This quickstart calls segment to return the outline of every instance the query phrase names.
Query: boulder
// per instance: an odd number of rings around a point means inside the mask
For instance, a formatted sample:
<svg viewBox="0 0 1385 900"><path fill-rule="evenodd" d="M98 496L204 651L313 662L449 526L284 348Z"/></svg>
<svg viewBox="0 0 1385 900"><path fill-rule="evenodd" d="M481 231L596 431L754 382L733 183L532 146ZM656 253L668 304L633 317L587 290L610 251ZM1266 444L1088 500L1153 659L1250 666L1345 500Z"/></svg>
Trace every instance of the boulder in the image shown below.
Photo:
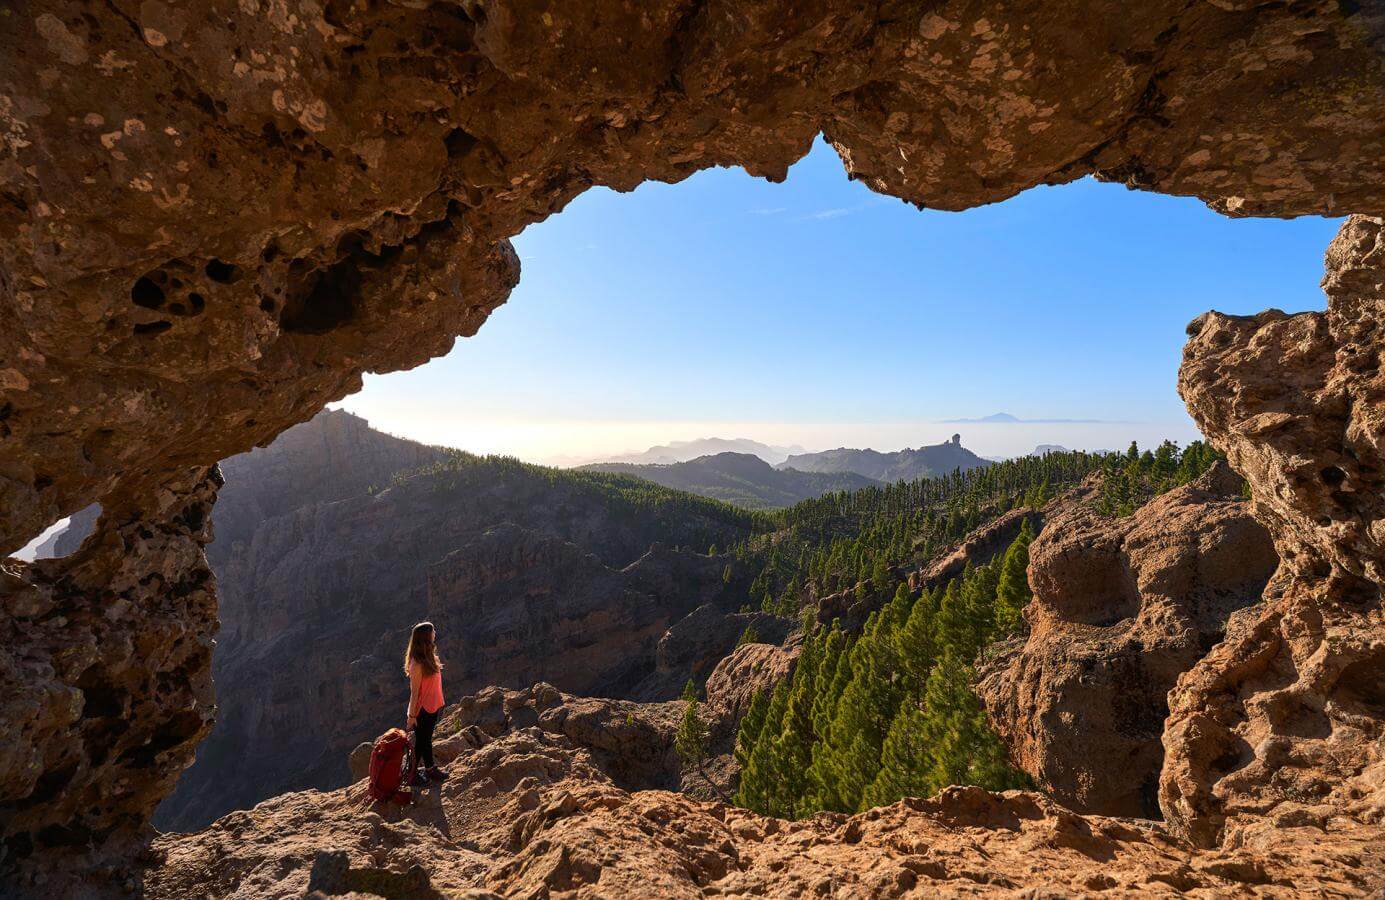
<svg viewBox="0 0 1385 900"><path fill-rule="evenodd" d="M1159 817L1158 779L1163 759L1162 737L1169 690L1223 635L1229 615L1236 610L1257 603L1278 562L1269 534L1252 516L1248 502L1240 498L1241 481L1222 462L1196 481L1151 500L1130 517L1103 516L1083 502L1071 503L1055 514L1031 546L1029 577L1035 596L1025 613L1030 633L985 664L977 687L993 724L1009 747L1012 760L1054 798L1077 811L1109 815Z"/></svg>
<svg viewBox="0 0 1385 900"><path fill-rule="evenodd" d="M768 696L779 682L791 677L801 647L797 644L787 647L763 643L748 643L737 648L719 662L705 685L706 702L737 722L744 715L754 694L760 692Z"/></svg>

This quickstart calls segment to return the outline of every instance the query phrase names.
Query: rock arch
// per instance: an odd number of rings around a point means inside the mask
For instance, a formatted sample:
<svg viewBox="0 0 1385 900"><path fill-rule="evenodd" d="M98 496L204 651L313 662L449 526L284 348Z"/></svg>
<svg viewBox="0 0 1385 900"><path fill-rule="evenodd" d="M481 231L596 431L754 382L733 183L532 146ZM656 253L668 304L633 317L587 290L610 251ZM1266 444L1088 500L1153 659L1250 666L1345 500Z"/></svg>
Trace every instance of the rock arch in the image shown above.
<svg viewBox="0 0 1385 900"><path fill-rule="evenodd" d="M1327 313L1202 318L1194 326L1179 384L1196 420L1247 477L1285 562L1262 618L1230 636L1175 691L1161 796L1168 819L1198 841L1213 842L1241 816L1316 790L1322 817L1380 802L1381 785L1360 782L1366 752L1358 739L1320 784L1275 785L1269 772L1314 754L1309 742L1379 728L1377 695L1344 683L1380 675L1383 421L1381 219L1385 211L1385 10L1379 3L1179 2L1010 5L683 0L630 4L465 0L392 4L346 0L18 1L0 16L0 551L13 552L57 518L99 501L105 510L96 534L73 558L36 566L6 564L0 589L0 671L30 691L0 700L0 729L9 756L0 775L1 838L20 851L136 832L162 793L131 761L176 773L205 729L206 653L216 620L201 550L218 459L254 447L359 386L361 375L417 366L476 330L516 284L520 265L507 239L595 184L627 191L647 179L676 181L703 167L734 164L776 180L825 133L852 177L913 204L958 210L1092 174L1142 189L1197 196L1228 215L1354 214L1328 252ZM74 721L119 718L130 723L106 755L71 745L70 724L47 715L53 696L68 696ZM181 655L141 640L154 609L167 611ZM1326 717L1328 738L1296 736L1287 724L1305 708ZM130 646L92 671L70 649ZM45 638L44 626L60 616L71 625ZM143 677L176 688L149 693Z"/></svg>

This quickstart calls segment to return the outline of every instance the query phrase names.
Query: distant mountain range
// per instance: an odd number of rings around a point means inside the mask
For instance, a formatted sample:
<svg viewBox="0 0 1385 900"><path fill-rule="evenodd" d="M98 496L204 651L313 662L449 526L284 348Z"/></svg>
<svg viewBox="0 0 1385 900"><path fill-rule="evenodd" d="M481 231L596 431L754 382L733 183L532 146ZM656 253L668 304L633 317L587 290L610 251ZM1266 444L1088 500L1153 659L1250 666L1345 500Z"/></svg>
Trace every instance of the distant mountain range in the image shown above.
<svg viewBox="0 0 1385 900"><path fill-rule="evenodd" d="M599 463L581 467L585 470L624 474L644 479L664 486L731 503L744 508L761 509L785 507L832 491L855 490L879 484L875 479L850 471L808 472L782 465L776 468L758 456L750 453L722 452L670 464Z"/></svg>
<svg viewBox="0 0 1385 900"><path fill-rule="evenodd" d="M805 452L801 446L780 447L744 438L729 439L714 437L683 441L672 441L667 444L654 446L640 453L627 454L593 462L599 464L668 465L691 461L702 457L726 453L753 455L772 465L782 462L792 454Z"/></svg>
<svg viewBox="0 0 1385 900"><path fill-rule="evenodd" d="M869 449L840 448L816 453L793 455L780 465L780 469L793 468L804 472L827 473L855 473L880 482L892 482L944 475L956 469L966 470L992 465L991 461L984 459L961 445L959 435L954 435L950 441L939 444L890 452L882 452Z"/></svg>

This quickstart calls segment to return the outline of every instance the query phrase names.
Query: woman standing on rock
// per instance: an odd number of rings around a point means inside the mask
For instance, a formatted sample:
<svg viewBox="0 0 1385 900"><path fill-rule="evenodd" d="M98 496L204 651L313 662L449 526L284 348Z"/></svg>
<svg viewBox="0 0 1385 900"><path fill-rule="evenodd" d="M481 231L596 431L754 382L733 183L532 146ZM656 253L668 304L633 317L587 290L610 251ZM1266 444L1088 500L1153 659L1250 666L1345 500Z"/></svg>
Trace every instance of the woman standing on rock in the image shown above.
<svg viewBox="0 0 1385 900"><path fill-rule="evenodd" d="M444 704L440 661L436 650L436 631L433 623L424 621L414 626L404 659L404 670L410 681L411 687L407 718L407 728L415 734L415 758L427 771L414 771L410 784L422 787L430 778L441 782L447 775L434 764L432 740L439 712Z"/></svg>

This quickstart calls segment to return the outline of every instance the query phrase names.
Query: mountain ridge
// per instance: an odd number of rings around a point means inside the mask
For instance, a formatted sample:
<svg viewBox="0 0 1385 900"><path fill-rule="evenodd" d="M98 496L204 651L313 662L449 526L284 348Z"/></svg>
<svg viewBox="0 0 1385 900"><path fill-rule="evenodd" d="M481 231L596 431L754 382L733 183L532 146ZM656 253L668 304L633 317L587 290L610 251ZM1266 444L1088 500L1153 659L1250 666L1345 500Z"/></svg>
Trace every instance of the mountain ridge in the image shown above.
<svg viewBox="0 0 1385 900"><path fill-rule="evenodd" d="M945 475L957 469L969 470L994 464L961 445L960 435L953 435L951 440L938 444L887 452L870 449L843 448L791 456L778 468L792 468L800 471L822 473L855 473L877 481L886 483Z"/></svg>
<svg viewBox="0 0 1385 900"><path fill-rule="evenodd" d="M853 472L807 472L783 465L773 466L754 454L723 452L672 464L646 464L600 463L579 467L583 470L621 474L644 479L661 485L751 509L768 509L781 508L834 491L849 491L880 484L876 480Z"/></svg>
<svg viewBox="0 0 1385 900"><path fill-rule="evenodd" d="M748 438L723 438L715 436L688 440L677 440L652 446L644 451L588 460L571 467L578 468L607 464L668 465L691 461L698 458L728 452L754 455L772 465L782 462L792 454L807 452L800 445L784 446L771 445Z"/></svg>

